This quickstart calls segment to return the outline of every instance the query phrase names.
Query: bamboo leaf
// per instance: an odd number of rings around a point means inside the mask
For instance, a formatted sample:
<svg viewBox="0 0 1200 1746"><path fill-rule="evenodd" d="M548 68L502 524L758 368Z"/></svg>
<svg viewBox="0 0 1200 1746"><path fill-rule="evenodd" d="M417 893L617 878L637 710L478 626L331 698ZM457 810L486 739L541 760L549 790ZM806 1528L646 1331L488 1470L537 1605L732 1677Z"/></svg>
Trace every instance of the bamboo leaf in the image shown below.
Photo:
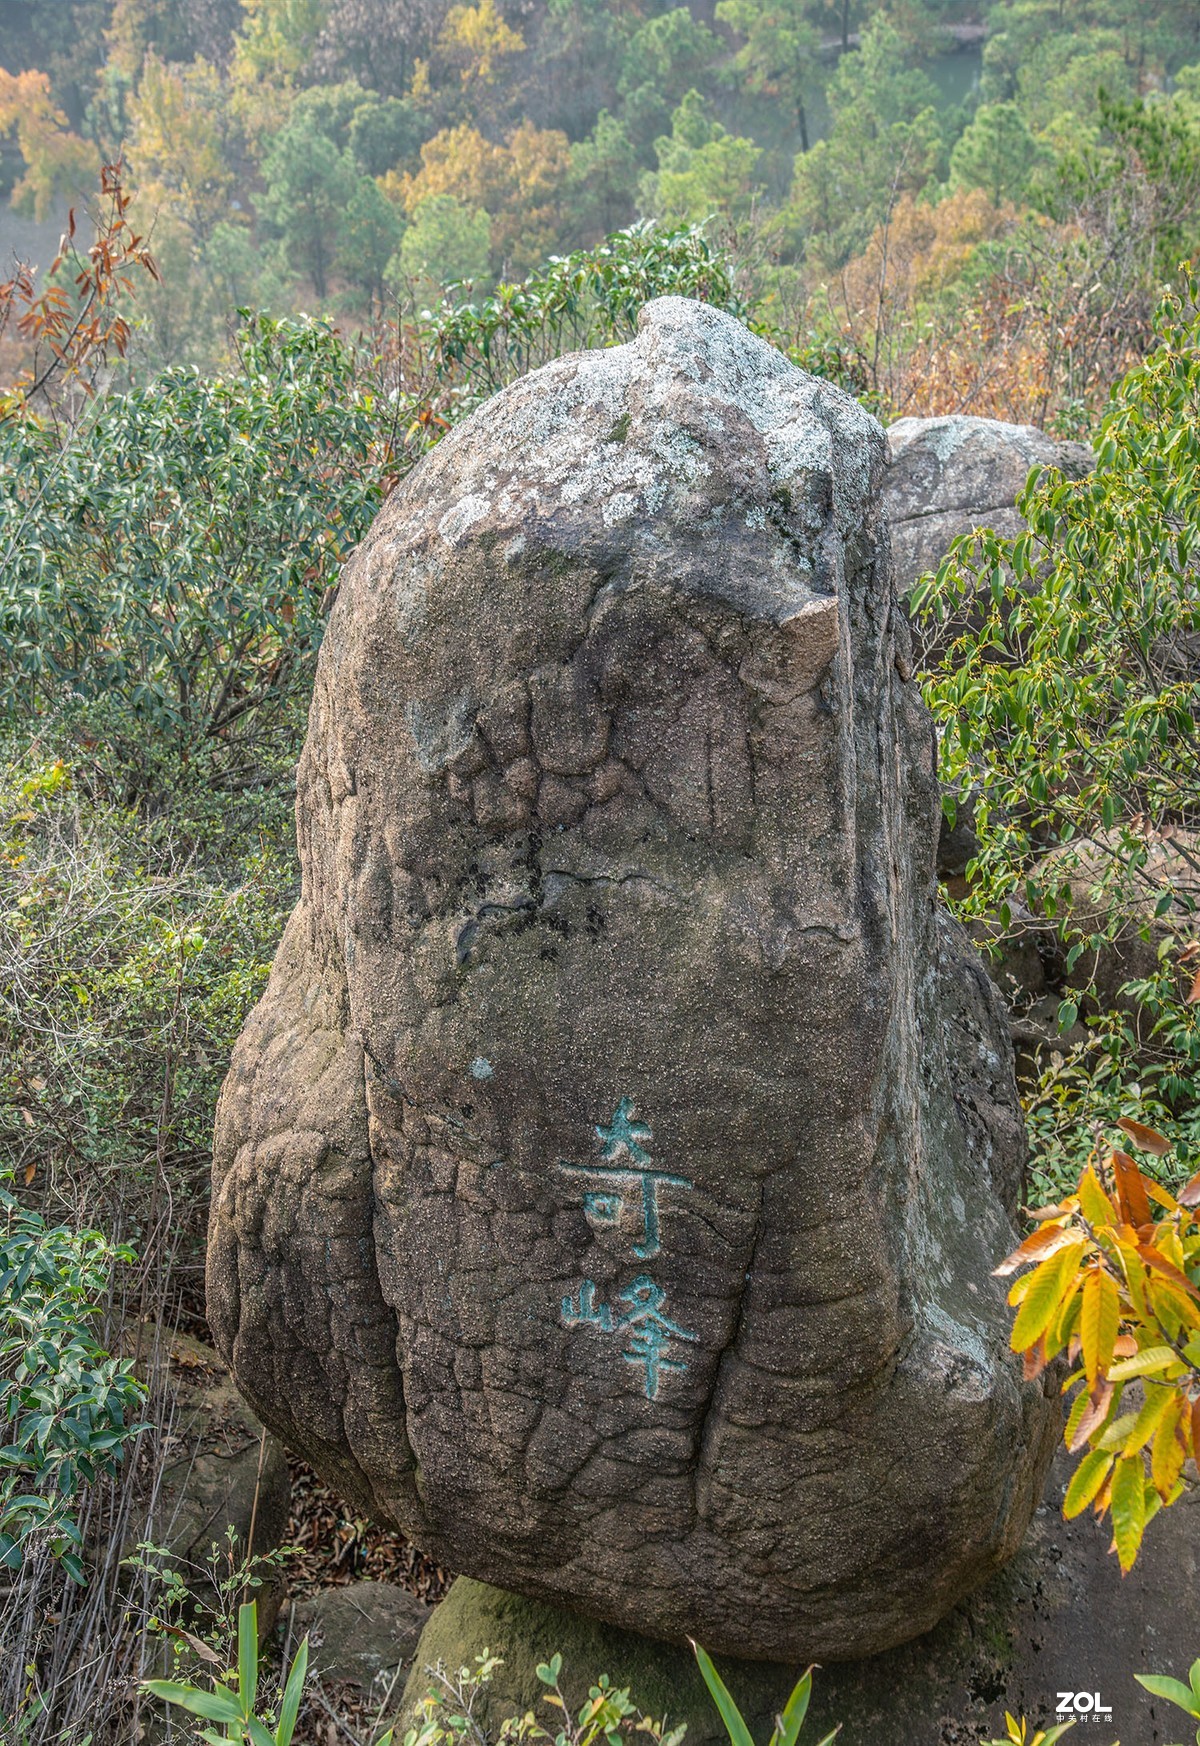
<svg viewBox="0 0 1200 1746"><path fill-rule="evenodd" d="M165 1703L173 1704L204 1719L227 1723L236 1723L242 1720L242 1707L232 1693L220 1690L206 1692L194 1686L159 1680L147 1680L144 1687Z"/></svg>
<svg viewBox="0 0 1200 1746"><path fill-rule="evenodd" d="M813 1671L810 1666L796 1683L772 1734L770 1746L794 1746L807 1713L811 1696Z"/></svg>
<svg viewBox="0 0 1200 1746"><path fill-rule="evenodd" d="M732 1746L754 1746L753 1738L739 1710L710 1657L695 1640L689 1638L702 1675L730 1739Z"/></svg>

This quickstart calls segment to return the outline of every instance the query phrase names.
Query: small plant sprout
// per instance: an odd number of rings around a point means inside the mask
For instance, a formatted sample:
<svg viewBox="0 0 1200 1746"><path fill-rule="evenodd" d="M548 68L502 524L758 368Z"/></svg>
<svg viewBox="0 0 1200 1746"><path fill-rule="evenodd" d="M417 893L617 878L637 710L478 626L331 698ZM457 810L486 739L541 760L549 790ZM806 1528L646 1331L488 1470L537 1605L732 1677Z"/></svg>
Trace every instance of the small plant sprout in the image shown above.
<svg viewBox="0 0 1200 1746"><path fill-rule="evenodd" d="M1154 1675L1136 1675L1138 1682L1153 1695L1161 1698L1183 1710L1197 1725L1194 1739L1200 1745L1200 1658L1191 1664L1188 1685L1169 1677Z"/></svg>
<svg viewBox="0 0 1200 1746"><path fill-rule="evenodd" d="M986 1746L1053 1746L1067 1731L1075 1726L1074 1720L1059 1724L1048 1730L1039 1729L1030 1736L1028 1730L1029 1725L1024 1718L1018 1719L1005 1712L1006 1733L1003 1738L989 1742Z"/></svg>
<svg viewBox="0 0 1200 1746"><path fill-rule="evenodd" d="M731 1741L731 1746L754 1746L753 1736L745 1720L710 1657L693 1639L692 1646L702 1675ZM768 1746L795 1746L806 1717L811 1697L813 1669L811 1665L796 1683L781 1714L777 1718ZM830 1746L841 1728L839 1723L817 1746Z"/></svg>
<svg viewBox="0 0 1200 1746"><path fill-rule="evenodd" d="M202 1729L199 1736L208 1746L291 1746L302 1698L308 1658L308 1639L302 1640L287 1676L277 1717L268 1710L263 1716L258 1713L259 1658L256 1602L241 1605L238 1620L236 1687L231 1675L207 1690L194 1684L160 1680L144 1681L145 1689L165 1703L173 1704L204 1720L221 1724L221 1732L211 1728Z"/></svg>

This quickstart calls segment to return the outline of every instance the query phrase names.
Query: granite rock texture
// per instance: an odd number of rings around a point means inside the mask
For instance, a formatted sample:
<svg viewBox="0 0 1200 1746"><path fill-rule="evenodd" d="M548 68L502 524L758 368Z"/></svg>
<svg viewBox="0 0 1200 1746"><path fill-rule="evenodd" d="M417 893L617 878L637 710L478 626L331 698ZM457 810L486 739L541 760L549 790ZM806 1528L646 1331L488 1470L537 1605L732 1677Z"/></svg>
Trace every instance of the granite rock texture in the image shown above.
<svg viewBox="0 0 1200 1746"><path fill-rule="evenodd" d="M452 1569L663 1639L766 1660L868 1655L924 1631L1018 1548L1038 1498L1058 1423L1051 1382L1024 1385L1007 1352L1007 1310L989 1268L1008 1249L1024 1145L1003 1012L975 953L934 904L938 799L932 726L917 692L879 504L884 434L859 406L708 306L667 298L647 305L633 344L559 359L496 397L446 437L389 501L344 576L321 656L297 798L303 888L263 997L240 1038L219 1108L209 1263L210 1323L247 1399L338 1488Z"/></svg>
<svg viewBox="0 0 1200 1746"><path fill-rule="evenodd" d="M361 1580L324 1588L297 1607L293 1624L295 1632L310 1637L310 1672L324 1680L346 1681L384 1698L397 1688L401 1668L412 1663L418 1641L433 1612L429 1605L401 1586L386 1582Z"/></svg>
<svg viewBox="0 0 1200 1746"><path fill-rule="evenodd" d="M904 596L922 574L937 568L954 539L979 527L989 527L1004 538L1016 537L1025 526L1015 504L1033 465L1059 468L1067 478L1083 478L1095 466L1092 451L1083 443L1052 438L1034 427L966 415L951 415L928 418L906 417L887 429L890 464L883 485L884 514L890 525L897 588Z"/></svg>

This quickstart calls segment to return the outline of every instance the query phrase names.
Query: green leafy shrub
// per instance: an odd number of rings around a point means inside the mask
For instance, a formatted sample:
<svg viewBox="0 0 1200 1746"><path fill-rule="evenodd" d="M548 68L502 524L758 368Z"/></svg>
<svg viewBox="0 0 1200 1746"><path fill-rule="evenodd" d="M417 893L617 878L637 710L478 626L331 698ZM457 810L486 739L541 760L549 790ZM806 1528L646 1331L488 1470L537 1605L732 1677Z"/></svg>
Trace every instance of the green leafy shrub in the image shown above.
<svg viewBox="0 0 1200 1746"><path fill-rule="evenodd" d="M0 710L37 719L100 701L119 705L127 725L185 752L222 778L254 776L256 754L292 698L305 691L336 569L367 528L381 498L380 420L356 381L354 354L328 327L313 321L277 321L247 319L240 337L240 367L210 378L188 369L168 370L144 387L106 399L92 418L61 440L55 429L27 417L0 426L0 521L8 530L0 573Z"/></svg>
<svg viewBox="0 0 1200 1746"><path fill-rule="evenodd" d="M190 821L182 795L175 812L155 821L91 798L61 761L45 762L34 748L0 776L0 1159L48 1203L69 1206L72 1218L130 1231L145 1251L149 1225L169 1218L175 1234L202 1229L215 1099L233 1042L262 985L295 888L295 867L284 807L257 801L262 840L241 825L249 841L205 843L205 815Z"/></svg>
<svg viewBox="0 0 1200 1746"><path fill-rule="evenodd" d="M1018 504L1029 528L1013 539L982 531L958 541L936 575L923 579L914 596L915 611L941 619L948 648L925 689L941 733L941 770L958 804L973 799L980 846L963 909L967 918L999 917L1002 927L1049 926L1057 931L1068 981L1086 990L1085 955L1138 935L1155 946L1157 970L1128 987L1134 1011L1100 1020L1090 1058L1106 1115L1135 1080L1156 1121L1181 1138L1195 1134L1200 1036L1193 978L1182 966L1193 941L1200 861L1190 833L1200 812L1200 761L1195 725L1200 711L1200 594L1195 583L1200 542L1200 286L1190 276L1159 308L1157 349L1118 385L1101 423L1095 474L1075 482L1035 469ZM1055 1081L1049 1126L1057 1127L1065 1100L1080 1120L1088 1108L1088 1062L1075 1059L1073 1087ZM1059 1021L1070 1026L1080 1014L1082 994L1065 996Z"/></svg>
<svg viewBox="0 0 1200 1746"><path fill-rule="evenodd" d="M110 1245L98 1231L51 1227L0 1185L0 1403L4 1444L0 1448L0 1565L19 1570L27 1547L37 1535L75 1580L83 1583L82 1538L72 1506L82 1486L116 1470L128 1442L142 1428L132 1419L143 1393L127 1361L114 1359L96 1340L93 1326L115 1265L135 1259L129 1247Z"/></svg>
<svg viewBox="0 0 1200 1746"><path fill-rule="evenodd" d="M237 1668L230 1680L216 1679L207 1689L191 1683L156 1680L145 1681L145 1688L153 1695L207 1721L221 1723L221 1732L208 1728L200 1729L199 1738L209 1746L290 1746L301 1706L308 1656L308 1639L302 1640L284 1682L277 1714L270 1708L259 1714L259 1685L260 1669L256 1602L240 1606L237 1633ZM390 1735L379 1746L389 1746Z"/></svg>
<svg viewBox="0 0 1200 1746"><path fill-rule="evenodd" d="M618 343L633 337L642 304L661 295L680 295L706 301L742 317L747 311L736 285L732 260L698 224L672 229L643 222L609 236L598 247L551 259L536 273L516 284L501 284L490 298L453 307L429 317L428 341L440 375L456 386L459 411L468 409L528 371L566 351Z"/></svg>

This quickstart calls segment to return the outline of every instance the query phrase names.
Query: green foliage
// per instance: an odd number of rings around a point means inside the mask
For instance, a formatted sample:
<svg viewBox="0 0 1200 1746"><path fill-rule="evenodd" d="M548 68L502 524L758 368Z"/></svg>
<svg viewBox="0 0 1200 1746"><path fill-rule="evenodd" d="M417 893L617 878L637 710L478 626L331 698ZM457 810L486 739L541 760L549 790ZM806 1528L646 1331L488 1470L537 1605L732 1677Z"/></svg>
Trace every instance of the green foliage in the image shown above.
<svg viewBox="0 0 1200 1746"><path fill-rule="evenodd" d="M753 1735L710 1657L699 1644L693 1641L692 1645L700 1671L733 1746L754 1746ZM806 1717L811 1698L813 1670L810 1666L797 1681L771 1734L768 1746L795 1746ZM831 1746L840 1729L836 1726L818 1745Z"/></svg>
<svg viewBox="0 0 1200 1746"><path fill-rule="evenodd" d="M242 1604L238 1617L236 1678L215 1681L207 1689L191 1683L156 1680L144 1681L145 1689L163 1702L178 1707L202 1719L220 1724L222 1731L203 1727L198 1735L209 1746L290 1746L302 1701L308 1658L308 1638L301 1642L285 1681L277 1710L259 1711L260 1668L256 1601ZM389 1746L390 1734L379 1746Z"/></svg>
<svg viewBox="0 0 1200 1746"><path fill-rule="evenodd" d="M444 287L453 300L452 286L477 284L488 280L490 226L487 213L467 206L448 194L429 196L416 207L395 260L401 274L416 285L423 299L435 301Z"/></svg>
<svg viewBox="0 0 1200 1746"><path fill-rule="evenodd" d="M0 707L38 717L99 701L227 779L253 773L253 752L306 686L337 567L365 531L380 500L378 429L370 397L356 385L353 353L323 324L255 319L242 327L240 368L208 379L186 368L168 371L144 388L111 398L65 442L27 419L3 427L0 502L8 533L0 586Z"/></svg>
<svg viewBox="0 0 1200 1746"><path fill-rule="evenodd" d="M786 215L806 239L805 247L826 268L836 268L864 247L872 231L885 218L900 193L921 191L937 166L943 147L936 92L926 74L907 65L901 34L886 14L880 14L863 31L860 49L842 56L827 92L832 124L827 137L798 157Z"/></svg>
<svg viewBox="0 0 1200 1746"><path fill-rule="evenodd" d="M560 1653L536 1668L537 1677L547 1691L542 1701L558 1712L554 1731L543 1726L532 1710L505 1718L496 1730L486 1731L475 1712L502 1660L485 1647L472 1666L450 1671L440 1664L426 1670L433 1682L420 1707L418 1724L406 1733L404 1746L452 1746L469 1738L478 1746L522 1746L526 1742L563 1746L621 1746L636 1736L644 1736L656 1746L680 1746L686 1730L684 1724L668 1730L666 1721L642 1715L630 1698L629 1688L616 1688L604 1673L590 1686L586 1700L577 1711L572 1708L561 1686L563 1660Z"/></svg>
<svg viewBox="0 0 1200 1746"><path fill-rule="evenodd" d="M1153 1695L1162 1698L1180 1709L1197 1723L1195 1741L1200 1746L1200 1659L1194 1661L1189 1671L1189 1681L1188 1685L1169 1677L1154 1675L1134 1675L1138 1682Z"/></svg>
<svg viewBox="0 0 1200 1746"><path fill-rule="evenodd" d="M98 1231L52 1227L0 1185L0 1436L0 1566L18 1570L31 1544L43 1543L76 1582L85 1582L80 1529L72 1507L81 1487L117 1469L127 1444L142 1428L132 1419L143 1393L127 1361L115 1359L99 1344L93 1330L116 1265L134 1260L132 1249L108 1243Z"/></svg>
<svg viewBox="0 0 1200 1746"><path fill-rule="evenodd" d="M959 625L925 691L942 733L942 775L961 802L973 796L981 845L966 904L968 915L996 914L1007 927L1022 903L1057 926L1070 970L1085 952L1135 927L1160 939L1160 973L1139 985L1143 1034L1163 1055L1125 1072L1153 1085L1162 1103L1182 1113L1195 1106L1194 1077L1200 1054L1196 1006L1176 964L1192 929L1197 879L1181 821L1193 815L1200 791L1195 727L1200 695L1193 650L1200 627L1200 605L1187 581L1200 549L1200 322L1195 313L1196 285L1191 280L1159 310L1157 349L1119 384L1100 426L1096 473L1078 482L1035 470L1018 504L1028 529L1010 540L983 531L958 542L935 576L925 578L914 595L915 610ZM1087 901L1079 901L1080 873L1086 874ZM1121 1089L1107 1070L1109 1094Z"/></svg>
<svg viewBox="0 0 1200 1746"><path fill-rule="evenodd" d="M1017 201L1023 197L1040 154L1038 145L1015 102L1010 102L982 106L954 145L950 155L950 182L956 188L983 188L995 203L1005 200Z"/></svg>
<svg viewBox="0 0 1200 1746"><path fill-rule="evenodd" d="M572 147L570 177L573 199L583 230L593 229L608 234L627 222L632 212L638 177L638 153L625 122L602 109L590 135Z"/></svg>
<svg viewBox="0 0 1200 1746"><path fill-rule="evenodd" d="M232 802L180 777L171 810L154 819L89 796L65 768L35 749L26 752L0 788L0 1157L47 1195L85 1204L108 1225L121 1215L135 1231L147 1231L166 1190L176 1196L175 1226L186 1231L210 1162L212 1118L218 1088L245 1014L260 992L296 886L287 792ZM170 765L152 772L156 793L171 779ZM290 765L296 740L281 753Z"/></svg>
<svg viewBox="0 0 1200 1746"><path fill-rule="evenodd" d="M640 197L644 209L654 215L697 223L718 212L737 218L747 215L758 189L756 174L762 151L750 139L733 135L712 115L710 105L697 90L687 92L672 116L672 133L655 141L658 170L642 178Z"/></svg>
<svg viewBox="0 0 1200 1746"><path fill-rule="evenodd" d="M428 120L412 100L390 97L361 104L354 112L347 131L349 148L360 169L369 176L381 176L399 164L415 156L428 133Z"/></svg>
<svg viewBox="0 0 1200 1746"><path fill-rule="evenodd" d="M1119 100L1102 88L1098 91L1091 137L1085 144L1073 140L1051 169L1043 172L1034 191L1042 208L1058 223L1076 225L1081 217L1109 238L1136 238L1147 283L1155 287L1174 276L1179 263L1200 241L1200 115L1193 114L1186 104Z"/></svg>
<svg viewBox="0 0 1200 1746"><path fill-rule="evenodd" d="M405 227L400 213L370 176L359 178L341 219L336 246L336 262L347 282L362 294L367 303L383 301L385 277L389 262L401 240Z"/></svg>
<svg viewBox="0 0 1200 1746"><path fill-rule="evenodd" d="M809 150L805 97L806 89L815 82L820 34L808 16L807 0L718 0L715 16L741 40L729 69L730 76L744 82L748 89L779 101L795 114L803 151Z"/></svg>
<svg viewBox="0 0 1200 1746"><path fill-rule="evenodd" d="M601 247L550 260L542 271L517 285L500 285L493 297L445 313L431 330L430 341L441 375L457 385L456 410L462 411L534 367L566 350L616 343L632 337L641 306L652 297L674 294L693 297L741 315L747 313L736 288L730 257L714 246L700 226L669 230L643 223L608 237Z"/></svg>
<svg viewBox="0 0 1200 1746"><path fill-rule="evenodd" d="M329 274L335 259L342 215L356 192L358 173L349 149L340 150L328 136L315 130L303 117L294 117L279 133L261 165L266 186L258 202L259 212L276 234L286 239L297 268L311 277L318 299L325 299Z"/></svg>

